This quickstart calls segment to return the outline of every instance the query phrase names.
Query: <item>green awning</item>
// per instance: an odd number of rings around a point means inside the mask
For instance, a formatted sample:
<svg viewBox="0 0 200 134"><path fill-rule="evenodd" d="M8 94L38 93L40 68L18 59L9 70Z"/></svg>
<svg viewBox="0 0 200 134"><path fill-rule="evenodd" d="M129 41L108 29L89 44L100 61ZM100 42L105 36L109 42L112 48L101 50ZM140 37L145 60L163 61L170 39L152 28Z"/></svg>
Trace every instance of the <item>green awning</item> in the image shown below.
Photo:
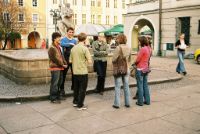
<svg viewBox="0 0 200 134"><path fill-rule="evenodd" d="M120 24L116 25L109 29L101 32L99 33L104 33L106 37L107 36L110 35L114 35L122 33L124 33L124 25Z"/></svg>

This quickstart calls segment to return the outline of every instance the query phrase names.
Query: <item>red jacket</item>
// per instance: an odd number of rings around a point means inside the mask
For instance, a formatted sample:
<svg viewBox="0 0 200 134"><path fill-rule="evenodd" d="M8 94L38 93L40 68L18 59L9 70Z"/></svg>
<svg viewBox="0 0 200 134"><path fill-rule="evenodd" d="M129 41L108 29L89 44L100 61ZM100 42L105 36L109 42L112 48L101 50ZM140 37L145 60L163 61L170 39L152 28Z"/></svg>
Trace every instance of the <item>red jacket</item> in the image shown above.
<svg viewBox="0 0 200 134"><path fill-rule="evenodd" d="M136 62L137 69L141 70L145 69L149 67L149 61L151 54L151 48L149 46L145 46L143 47L142 47L138 53L137 57Z"/></svg>

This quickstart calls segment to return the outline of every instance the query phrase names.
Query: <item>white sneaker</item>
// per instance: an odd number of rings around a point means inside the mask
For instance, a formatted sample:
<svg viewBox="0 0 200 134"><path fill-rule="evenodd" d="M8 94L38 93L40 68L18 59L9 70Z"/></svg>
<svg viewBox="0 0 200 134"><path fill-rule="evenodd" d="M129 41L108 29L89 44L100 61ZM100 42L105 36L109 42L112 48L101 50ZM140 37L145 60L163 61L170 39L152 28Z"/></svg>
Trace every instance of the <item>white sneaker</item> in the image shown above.
<svg viewBox="0 0 200 134"><path fill-rule="evenodd" d="M77 108L78 111L85 110L88 108L85 106L81 106L83 107Z"/></svg>
<svg viewBox="0 0 200 134"><path fill-rule="evenodd" d="M73 107L77 107L78 105L77 104L73 104Z"/></svg>

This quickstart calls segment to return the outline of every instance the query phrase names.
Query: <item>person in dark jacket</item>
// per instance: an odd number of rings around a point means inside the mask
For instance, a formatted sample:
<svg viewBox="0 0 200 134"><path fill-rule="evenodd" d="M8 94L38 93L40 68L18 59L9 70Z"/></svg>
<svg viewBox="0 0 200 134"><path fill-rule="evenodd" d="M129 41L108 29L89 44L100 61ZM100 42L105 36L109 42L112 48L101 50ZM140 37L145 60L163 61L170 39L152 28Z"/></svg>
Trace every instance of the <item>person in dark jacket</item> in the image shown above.
<svg viewBox="0 0 200 134"><path fill-rule="evenodd" d="M100 33L98 37L98 40L93 42L92 46L94 55L94 71L98 72L97 73L98 78L97 79L97 83L95 92L101 94L102 96L104 91L105 85L105 81L107 66L107 59L109 48L109 47L106 42L105 39L104 34L102 33Z"/></svg>
<svg viewBox="0 0 200 134"><path fill-rule="evenodd" d="M48 51L49 61L49 69L51 72L51 77L50 94L50 101L53 103L60 103L60 88L59 88L61 84L63 79L62 70L64 70L64 68L67 68L67 64L61 52L60 44L60 40L61 36L59 33L56 32L52 34L52 45L49 49Z"/></svg>
<svg viewBox="0 0 200 134"><path fill-rule="evenodd" d="M185 69L184 61L184 57L186 48L190 47L189 46L189 42L186 40L185 39L185 34L183 33L181 33L179 37L179 40L176 42L175 47L176 49L177 47L177 55L179 59L178 66L177 64L176 71L178 73L183 73L183 75L186 75L187 73Z"/></svg>

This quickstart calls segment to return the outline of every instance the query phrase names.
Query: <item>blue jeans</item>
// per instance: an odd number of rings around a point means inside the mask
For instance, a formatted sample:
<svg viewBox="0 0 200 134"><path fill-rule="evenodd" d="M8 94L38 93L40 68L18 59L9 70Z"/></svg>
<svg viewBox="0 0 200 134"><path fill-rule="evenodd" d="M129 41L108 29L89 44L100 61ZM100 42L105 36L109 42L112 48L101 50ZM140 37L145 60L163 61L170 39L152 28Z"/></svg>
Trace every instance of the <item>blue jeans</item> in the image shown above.
<svg viewBox="0 0 200 134"><path fill-rule="evenodd" d="M148 74L141 73L143 72L140 70L136 70L136 74L137 88L138 96L137 100L138 98L138 103L139 105L143 105L145 101L146 104L150 104L150 96L148 84L147 80L148 78Z"/></svg>
<svg viewBox="0 0 200 134"><path fill-rule="evenodd" d="M181 72L179 73L183 72L187 72L185 70L184 62L184 59L185 51L179 51L178 49L177 53L178 59L179 57L179 62L176 68L176 72Z"/></svg>
<svg viewBox="0 0 200 134"><path fill-rule="evenodd" d="M119 77L114 77L115 81L115 96L114 105L119 107L120 105L120 93L121 85L121 81L123 82L124 96L125 101L125 105L130 106L130 97L129 82L129 72L127 75Z"/></svg>
<svg viewBox="0 0 200 134"><path fill-rule="evenodd" d="M60 95L60 89L59 88L63 80L63 78L62 71L58 70L56 71L51 71L51 78L50 93L50 100L53 100L51 101L58 99L59 99Z"/></svg>

